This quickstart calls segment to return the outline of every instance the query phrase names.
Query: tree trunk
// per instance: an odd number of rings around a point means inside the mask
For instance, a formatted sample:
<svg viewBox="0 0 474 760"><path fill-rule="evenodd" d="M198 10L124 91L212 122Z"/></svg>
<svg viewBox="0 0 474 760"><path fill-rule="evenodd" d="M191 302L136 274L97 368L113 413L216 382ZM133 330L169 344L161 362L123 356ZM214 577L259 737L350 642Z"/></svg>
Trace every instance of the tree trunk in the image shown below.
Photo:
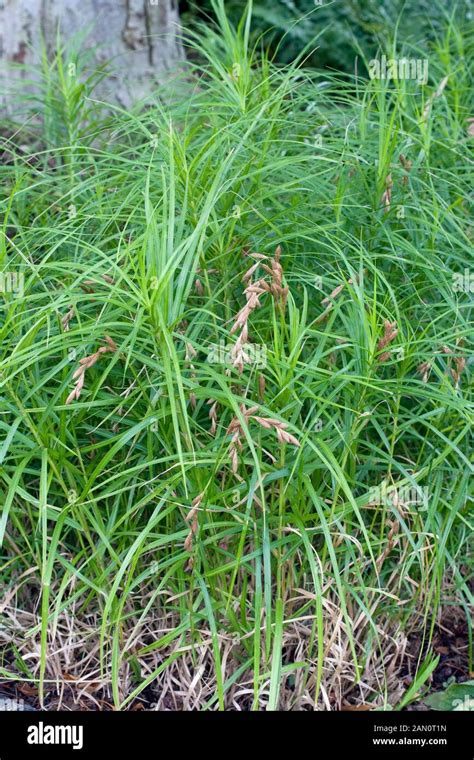
<svg viewBox="0 0 474 760"><path fill-rule="evenodd" d="M41 41L43 37L49 55L55 55L58 22L62 44L74 35L81 34L81 48L93 57L87 68L109 61L112 74L96 91L99 97L109 101L114 99L125 107L148 93L167 78L184 58L179 36L177 0L0 0L0 47L1 79L0 104L9 106L6 94L7 83L18 78L31 78L31 72L18 69L12 70L8 63L24 63L37 69L41 59Z"/></svg>

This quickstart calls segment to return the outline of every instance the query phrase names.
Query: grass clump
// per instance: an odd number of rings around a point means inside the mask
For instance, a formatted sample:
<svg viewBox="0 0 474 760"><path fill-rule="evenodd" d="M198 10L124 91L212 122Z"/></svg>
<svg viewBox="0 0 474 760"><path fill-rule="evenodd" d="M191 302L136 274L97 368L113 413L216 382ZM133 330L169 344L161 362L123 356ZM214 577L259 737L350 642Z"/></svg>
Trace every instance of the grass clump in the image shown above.
<svg viewBox="0 0 474 760"><path fill-rule="evenodd" d="M114 106L105 112L87 87L43 99L43 112L4 137L0 387L2 401L0 463L4 651L0 677L37 687L39 702L51 710L74 701L83 708L128 708L141 699L162 709L338 709L350 703L399 708L417 696L437 664L429 642L444 604L468 606L472 576L469 543L472 527L472 295L455 284L471 267L472 223L470 219L472 76L465 66L472 37L451 23L429 48L429 82L344 79L295 64L280 68L250 45L250 13L234 28L216 2L217 24L189 36L195 54L182 82L183 96L166 101L156 98L129 114ZM413 630L422 643L408 670L403 656ZM394 49L395 54L419 57L421 51ZM61 68L49 71L48 87Z"/></svg>

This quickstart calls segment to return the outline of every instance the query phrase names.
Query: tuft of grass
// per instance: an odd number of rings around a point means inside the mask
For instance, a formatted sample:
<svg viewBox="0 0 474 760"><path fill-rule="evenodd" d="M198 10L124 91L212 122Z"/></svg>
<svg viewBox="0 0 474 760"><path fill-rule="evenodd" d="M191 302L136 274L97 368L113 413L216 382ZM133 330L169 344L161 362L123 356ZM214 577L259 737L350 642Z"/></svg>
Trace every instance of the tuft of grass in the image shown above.
<svg viewBox="0 0 474 760"><path fill-rule="evenodd" d="M426 52L394 45L394 55L429 56L429 83L339 77L293 65L277 66L251 42L250 7L235 28L215 0L216 24L186 35L194 54L181 84L182 96L165 103L159 96L130 113L94 102L92 80L73 84L64 78L67 50L45 71L44 86L55 95L37 102L17 94L30 116L2 137L1 336L0 537L2 541L2 680L30 683L45 708L56 709L72 701L84 709L127 709L139 699L160 709L338 709L349 703L385 708L407 705L429 678L436 662L428 646L446 600L469 608L472 579L472 292L455 286L459 274L472 278L471 157L472 75L466 65L473 38L452 19ZM406 691L403 652L413 631L422 640L412 688ZM50 87L57 75L63 88Z"/></svg>

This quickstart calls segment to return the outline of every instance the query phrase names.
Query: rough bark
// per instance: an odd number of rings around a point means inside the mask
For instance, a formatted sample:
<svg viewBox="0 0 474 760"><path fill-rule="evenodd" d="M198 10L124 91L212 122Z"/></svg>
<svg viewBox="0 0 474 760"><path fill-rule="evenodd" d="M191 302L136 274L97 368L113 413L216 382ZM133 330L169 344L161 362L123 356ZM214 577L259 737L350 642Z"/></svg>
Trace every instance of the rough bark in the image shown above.
<svg viewBox="0 0 474 760"><path fill-rule="evenodd" d="M38 69L41 47L41 36L43 35L49 55L53 55L56 47L56 32L59 21L62 41L66 41L81 32L87 32L80 46L93 54L89 68L109 60L114 74L99 87L98 94L108 100L114 99L125 107L144 96L165 79L184 57L179 37L177 0L0 0L0 49L1 77L0 105L7 103L8 81L19 77L30 78L30 74L25 71L13 71L9 63L24 63Z"/></svg>

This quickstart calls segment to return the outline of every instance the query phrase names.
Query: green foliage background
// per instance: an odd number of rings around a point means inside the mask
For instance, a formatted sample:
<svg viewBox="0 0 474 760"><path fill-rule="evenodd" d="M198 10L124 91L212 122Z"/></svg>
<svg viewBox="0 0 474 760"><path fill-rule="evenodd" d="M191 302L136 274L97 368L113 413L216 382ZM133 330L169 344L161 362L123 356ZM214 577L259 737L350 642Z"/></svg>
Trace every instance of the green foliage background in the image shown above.
<svg viewBox="0 0 474 760"><path fill-rule="evenodd" d="M379 47L388 51L392 43L394 30L398 23L398 39L406 43L421 45L436 39L448 18L454 16L460 24L473 19L474 11L473 0L445 0L441 2L428 0L323 0L319 6L317 0L256 0L253 4L252 32L254 40L261 39L278 61L285 63L294 60L306 46L310 55L305 64L353 72L357 53L369 58L375 55ZM212 0L202 0L196 5L192 5L192 10L183 10L183 18L188 23L212 14ZM235 24L239 22L245 4L242 0L227 0L225 6L229 16Z"/></svg>
<svg viewBox="0 0 474 760"><path fill-rule="evenodd" d="M8 593L0 605L0 679L11 686L22 680L37 689L37 706L62 710L64 694L83 709L84 683L94 684L107 709L130 709L142 699L165 709L317 710L362 704L371 709L402 709L422 695L441 659L433 643L437 623L450 609L466 619L465 675L472 672L473 400L472 196L473 26L448 20L440 33L426 3L424 27L408 15L403 21L417 38L430 33L430 44L387 42L386 52L429 59L430 82L358 78L350 75L351 47L333 40L350 38L341 14L320 40L341 63L347 54L347 73L273 64L254 41L269 24L261 2L234 29L221 0L213 0L216 21L189 33L189 67L171 89L161 89L130 111L113 104L108 110L94 95L95 74L88 71L74 49L59 49L51 62L44 56L38 93L23 87L16 93L15 123L2 125L0 275L8 285L0 289L0 588ZM246 303L248 266L274 258L278 244L287 296L285 309L266 292L248 318L251 344L266 349L264 367L209 361L216 345L237 345L233 325ZM380 33L366 26L357 38L367 58L391 27L387 20ZM406 642L414 632L421 645L406 685L401 665ZM303 25L301 42L287 36L278 59L300 53L311 34ZM274 423L298 441L283 444ZM272 276L268 268L254 271L254 279ZM340 3L317 12L334 15Z"/></svg>

